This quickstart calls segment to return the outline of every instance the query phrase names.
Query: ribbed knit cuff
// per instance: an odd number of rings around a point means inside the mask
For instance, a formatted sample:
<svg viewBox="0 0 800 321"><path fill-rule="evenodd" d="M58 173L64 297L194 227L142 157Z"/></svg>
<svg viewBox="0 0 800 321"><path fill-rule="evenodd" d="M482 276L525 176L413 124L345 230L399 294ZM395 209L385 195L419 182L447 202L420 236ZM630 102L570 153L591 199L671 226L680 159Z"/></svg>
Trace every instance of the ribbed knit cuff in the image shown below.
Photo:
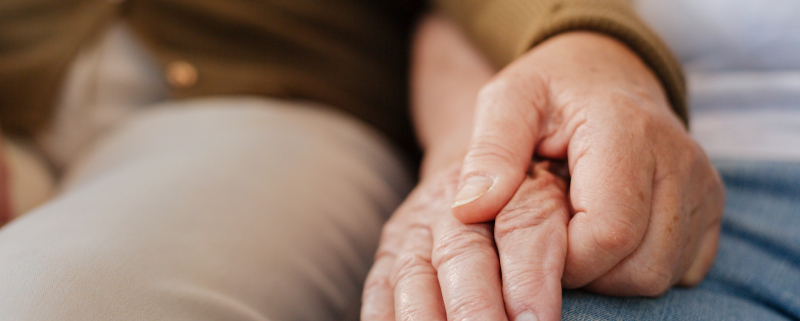
<svg viewBox="0 0 800 321"><path fill-rule="evenodd" d="M498 67L503 67L541 42L558 34L570 31L583 30L598 32L614 37L624 43L637 53L659 78L676 113L688 125L685 82L679 63L660 38L651 31L636 17L630 0L438 0L439 8L458 22L494 64Z"/></svg>

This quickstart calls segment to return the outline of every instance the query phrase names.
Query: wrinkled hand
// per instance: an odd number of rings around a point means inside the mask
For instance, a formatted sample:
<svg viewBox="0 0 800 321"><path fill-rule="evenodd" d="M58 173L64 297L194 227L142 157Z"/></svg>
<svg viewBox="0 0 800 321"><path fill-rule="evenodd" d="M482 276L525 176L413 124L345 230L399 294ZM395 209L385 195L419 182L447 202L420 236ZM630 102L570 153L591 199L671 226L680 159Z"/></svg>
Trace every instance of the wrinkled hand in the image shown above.
<svg viewBox="0 0 800 321"><path fill-rule="evenodd" d="M700 282L711 266L716 252L724 195L721 180L700 147L693 141L671 109L657 79L643 62L623 44L602 35L585 32L572 32L557 36L541 44L502 70L478 95L472 140L461 171L460 188L453 206L454 216L466 223L485 222L495 218L512 198L523 183L527 167L534 153L546 158L567 160L571 177L569 195L572 213L568 226L568 247L562 285L568 288L583 287L602 294L657 296L674 284L693 285ZM534 306L536 298L524 296L534 292L506 292L506 302L529 302L521 306ZM515 317L519 313L512 305L508 312ZM521 255L518 260L531 259Z"/></svg>
<svg viewBox="0 0 800 321"><path fill-rule="evenodd" d="M458 181L458 166L453 167L437 177L422 182L398 209L384 228L375 263L367 278L363 297L362 320L508 320L506 309L514 310L514 317L533 309L540 320L557 320L561 315L561 275L567 250L567 224L569 216L565 193L566 186L563 180L548 172L549 162L544 162L533 167L522 183L516 195L498 215L495 223L463 224L451 215L449 200L454 196ZM504 302L504 297L524 294L525 302Z"/></svg>

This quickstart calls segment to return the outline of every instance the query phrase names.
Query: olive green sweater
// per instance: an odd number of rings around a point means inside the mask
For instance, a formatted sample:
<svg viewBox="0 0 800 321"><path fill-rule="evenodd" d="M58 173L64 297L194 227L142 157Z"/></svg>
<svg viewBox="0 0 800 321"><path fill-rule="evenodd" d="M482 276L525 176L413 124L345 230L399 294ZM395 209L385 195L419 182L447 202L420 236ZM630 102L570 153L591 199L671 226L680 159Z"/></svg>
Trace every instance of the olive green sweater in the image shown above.
<svg viewBox="0 0 800 321"><path fill-rule="evenodd" d="M80 0L1 0L0 5L0 126L5 133L30 134L47 125L66 70L80 49L93 41L113 20L124 19L166 70L175 61L186 62L196 73L196 80L173 85L171 93L174 98L243 94L318 101L337 107L370 123L406 148L414 146L407 106L407 60L409 35L415 16L424 4L415 1L363 0ZM431 4L457 21L498 68L547 38L565 31L581 29L605 33L623 41L639 54L660 78L677 113L686 120L684 83L678 64L659 39L636 18L629 0L436 0Z"/></svg>

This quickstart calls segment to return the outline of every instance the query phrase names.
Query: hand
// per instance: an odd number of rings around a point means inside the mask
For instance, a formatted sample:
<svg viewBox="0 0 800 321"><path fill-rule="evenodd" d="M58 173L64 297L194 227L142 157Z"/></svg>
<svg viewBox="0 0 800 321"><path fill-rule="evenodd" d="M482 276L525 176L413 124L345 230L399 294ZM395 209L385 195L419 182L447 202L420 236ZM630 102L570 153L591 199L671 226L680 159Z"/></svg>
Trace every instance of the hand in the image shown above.
<svg viewBox="0 0 800 321"><path fill-rule="evenodd" d="M492 220L518 191L533 153L550 159L566 159L571 177L569 197L573 215L568 224L569 241L562 285L568 288L583 287L602 294L658 296L674 284L691 285L699 283L710 268L716 253L724 195L720 179L702 150L690 137L668 104L658 80L636 55L616 40L590 32L570 32L555 37L541 44L508 66L484 87L478 95L472 139L462 167L460 188L453 205L453 214L465 224ZM521 294L506 293L506 301L526 300L532 306L536 301Z"/></svg>
<svg viewBox="0 0 800 321"><path fill-rule="evenodd" d="M362 320L508 320L509 316L518 321L528 311L542 320L558 320L561 312L561 276L567 249L567 225L569 214L565 196L566 182L547 171L550 165L546 161L533 167L521 185L517 194L499 214L495 223L463 224L451 216L449 200L454 196L458 178L458 164L437 177L421 182L395 213L384 228L375 263L367 278L363 297ZM504 297L525 297L522 301L504 301Z"/></svg>

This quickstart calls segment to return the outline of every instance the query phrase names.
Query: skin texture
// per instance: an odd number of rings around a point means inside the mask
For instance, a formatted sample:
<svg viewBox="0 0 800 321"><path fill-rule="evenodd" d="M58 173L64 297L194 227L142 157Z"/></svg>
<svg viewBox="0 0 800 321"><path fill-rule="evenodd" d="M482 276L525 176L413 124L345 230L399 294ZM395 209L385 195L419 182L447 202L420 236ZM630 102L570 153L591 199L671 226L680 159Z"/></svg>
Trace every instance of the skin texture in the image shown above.
<svg viewBox="0 0 800 321"><path fill-rule="evenodd" d="M473 135L461 172L462 180L477 175L491 178L495 183L486 194L474 201L454 208L453 214L464 223L492 220L516 191L535 149L538 156L554 159L566 159L571 177L569 199L573 214L568 226L569 244L562 284L569 288L584 287L602 294L658 296L678 281L688 286L698 283L710 267L715 255L725 193L720 178L701 148L691 138L671 109L657 79L633 52L614 39L588 32L572 32L555 37L538 46L503 70L481 89L477 101Z"/></svg>
<svg viewBox="0 0 800 321"><path fill-rule="evenodd" d="M451 216L449 199L454 196L458 181L460 164L455 164L436 177L422 182L405 201L385 226L375 265L366 280L362 320L508 320L507 315L513 316L531 310L543 320L557 319L560 313L561 287L560 283L567 243L566 227L569 215L566 199L566 183L548 171L550 162L542 162L532 168L515 196L498 216L495 223L464 224ZM503 298L522 294L526 297L526 301L504 302Z"/></svg>
<svg viewBox="0 0 800 321"><path fill-rule="evenodd" d="M724 193L719 176L670 108L658 80L636 54L614 39L588 32L572 32L550 38L496 74L452 24L437 15L423 20L416 35L412 76L414 115L421 143L425 149L420 185L386 225L376 262L366 283L362 316L363 320L450 319L515 319L529 310L540 320L560 319L561 287L582 288L602 294L632 296L658 296L675 284L691 286L700 282L710 268L716 253ZM482 191L463 187L469 177L487 177L491 185L470 202L461 202L463 190ZM561 167L546 163L549 171L530 169L534 151L537 157L557 160ZM442 204L456 201L450 216ZM458 176L457 191L452 190L454 174Z"/></svg>

